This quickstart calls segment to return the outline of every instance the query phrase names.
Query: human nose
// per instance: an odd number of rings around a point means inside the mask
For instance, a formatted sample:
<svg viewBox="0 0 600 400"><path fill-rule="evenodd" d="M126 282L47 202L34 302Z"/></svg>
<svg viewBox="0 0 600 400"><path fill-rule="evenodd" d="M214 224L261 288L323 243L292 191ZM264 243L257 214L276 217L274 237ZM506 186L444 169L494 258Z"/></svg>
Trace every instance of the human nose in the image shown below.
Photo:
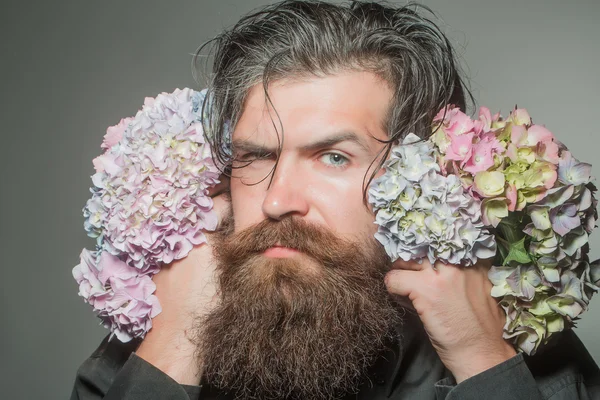
<svg viewBox="0 0 600 400"><path fill-rule="evenodd" d="M305 184L307 181L306 177L303 177L297 165L280 160L274 172L262 205L262 211L268 217L276 220L280 220L288 216L296 215L303 216L307 214L309 210L309 203Z"/></svg>

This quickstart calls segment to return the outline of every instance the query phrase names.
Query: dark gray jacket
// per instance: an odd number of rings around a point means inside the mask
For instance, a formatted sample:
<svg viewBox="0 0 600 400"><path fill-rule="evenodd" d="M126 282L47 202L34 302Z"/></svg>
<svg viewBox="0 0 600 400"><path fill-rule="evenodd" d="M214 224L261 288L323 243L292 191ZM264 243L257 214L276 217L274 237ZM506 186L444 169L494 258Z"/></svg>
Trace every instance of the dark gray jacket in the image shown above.
<svg viewBox="0 0 600 400"><path fill-rule="evenodd" d="M347 399L365 400L394 399L482 399L486 400L541 399L561 400L572 399L600 399L600 370L573 331L563 332L554 345L532 357L525 357L521 354L489 370L457 384L448 370L443 365L428 339L417 317L409 317L401 328L403 347L391 346L388 352L380 358L369 374L369 378L358 394L350 395ZM181 385L134 353L137 343L133 342L126 344L105 339L91 357L84 362L78 370L71 400L111 399L171 400L228 400L233 398L212 388L207 384L196 386Z"/></svg>

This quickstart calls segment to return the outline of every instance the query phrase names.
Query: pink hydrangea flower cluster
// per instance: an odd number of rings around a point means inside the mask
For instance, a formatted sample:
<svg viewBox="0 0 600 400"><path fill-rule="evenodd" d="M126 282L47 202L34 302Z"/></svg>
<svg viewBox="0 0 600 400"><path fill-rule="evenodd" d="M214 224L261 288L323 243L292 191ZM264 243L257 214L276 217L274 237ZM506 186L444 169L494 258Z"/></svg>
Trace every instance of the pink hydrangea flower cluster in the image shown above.
<svg viewBox="0 0 600 400"><path fill-rule="evenodd" d="M200 115L206 94L187 89L163 93L154 98L146 98L143 108L134 117L123 119L118 125L108 128L101 147L106 151L93 161L96 171L92 178L92 196L83 210L85 220L84 225L88 235L96 239L96 251L83 250L80 263L72 270L79 287L79 295L92 306L107 328L123 342L145 335L152 325L151 319L161 311L151 277L164 265L185 257L193 247L206 241L204 230L215 230L218 218L212 208L212 200L208 195L208 189L218 183L219 169L214 163L209 145L205 142Z"/></svg>
<svg viewBox="0 0 600 400"><path fill-rule="evenodd" d="M596 190L592 182L591 165L576 160L568 149L545 127L534 123L526 109L514 109L505 120L498 113L493 116L487 108L482 107L477 120L472 120L457 108L449 107L440 112L436 118L433 139L440 149L440 163L446 171L460 176L466 189L482 202L482 215L484 222L494 230L499 249L489 275L493 285L492 296L499 298L507 317L503 336L512 341L519 350L532 355L556 333L571 327L587 308L591 297L600 287L600 260L589 262L589 236L598 220Z"/></svg>
<svg viewBox="0 0 600 400"><path fill-rule="evenodd" d="M369 193L371 203L377 212L376 221L379 225L377 236L393 259L399 257L417 259L425 256L468 267L480 257L464 238L487 237L481 232L491 232L496 246L487 245L495 254L489 276L494 286L491 294L498 298L506 314L504 338L512 341L517 349L532 355L556 333L571 327L587 308L592 295L600 289L600 260L589 262L589 235L595 227L598 219L596 189L592 182L591 165L577 161L563 144L544 126L534 124L526 109L516 109L505 119L499 114L491 115L490 110L482 106L477 119L472 119L457 108L449 106L440 111L434 119L432 137L418 145L438 163L433 167L427 167L432 163L410 162L409 156L414 145L401 144L392 150L390 160L384 165L386 173L374 181ZM469 207L469 212L440 214L439 210L448 208L446 197L442 197L444 205L422 206L431 202L430 181L442 181L436 174L446 178L453 177L461 183L462 195L472 198L478 206L477 211ZM397 183L409 182L413 170L422 170L426 168L432 176L411 185ZM483 223L472 225L470 235L460 233L466 216ZM471 249L471 257L464 257L464 247ZM403 168L410 163L411 169Z"/></svg>

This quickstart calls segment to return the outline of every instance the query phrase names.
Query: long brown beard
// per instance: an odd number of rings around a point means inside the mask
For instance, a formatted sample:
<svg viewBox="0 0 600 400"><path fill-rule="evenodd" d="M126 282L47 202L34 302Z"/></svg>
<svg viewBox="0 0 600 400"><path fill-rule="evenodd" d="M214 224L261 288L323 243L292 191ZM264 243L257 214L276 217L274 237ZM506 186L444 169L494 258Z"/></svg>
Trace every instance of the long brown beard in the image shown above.
<svg viewBox="0 0 600 400"><path fill-rule="evenodd" d="M219 270L220 300L218 307L199 323L199 355L208 383L242 398L275 399L332 399L357 391L371 366L400 321L399 314L384 286L383 276L389 268L389 259L373 238L359 242L344 240L321 227L290 216L280 221L267 220L236 234L225 232L216 239L214 248ZM260 253L276 244L297 249L304 253L298 257L281 259L268 258Z"/></svg>

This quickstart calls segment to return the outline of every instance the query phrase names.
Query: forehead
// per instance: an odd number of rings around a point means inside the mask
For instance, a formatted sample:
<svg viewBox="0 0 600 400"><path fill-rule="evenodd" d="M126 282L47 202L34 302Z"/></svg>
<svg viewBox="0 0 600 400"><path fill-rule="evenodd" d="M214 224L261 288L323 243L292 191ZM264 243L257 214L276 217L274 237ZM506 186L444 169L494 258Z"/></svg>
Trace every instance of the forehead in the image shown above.
<svg viewBox="0 0 600 400"><path fill-rule="evenodd" d="M383 126L392 97L392 91L386 82L373 73L361 71L348 71L322 77L306 77L291 79L284 79L273 82L269 86L267 99L262 84L257 84L250 89L240 118L233 133L233 140L248 140L258 138L262 141L277 140L277 132L285 129L285 142L291 142L317 139L322 135L332 131L351 131L359 135L371 135L379 139L385 139L387 135Z"/></svg>

